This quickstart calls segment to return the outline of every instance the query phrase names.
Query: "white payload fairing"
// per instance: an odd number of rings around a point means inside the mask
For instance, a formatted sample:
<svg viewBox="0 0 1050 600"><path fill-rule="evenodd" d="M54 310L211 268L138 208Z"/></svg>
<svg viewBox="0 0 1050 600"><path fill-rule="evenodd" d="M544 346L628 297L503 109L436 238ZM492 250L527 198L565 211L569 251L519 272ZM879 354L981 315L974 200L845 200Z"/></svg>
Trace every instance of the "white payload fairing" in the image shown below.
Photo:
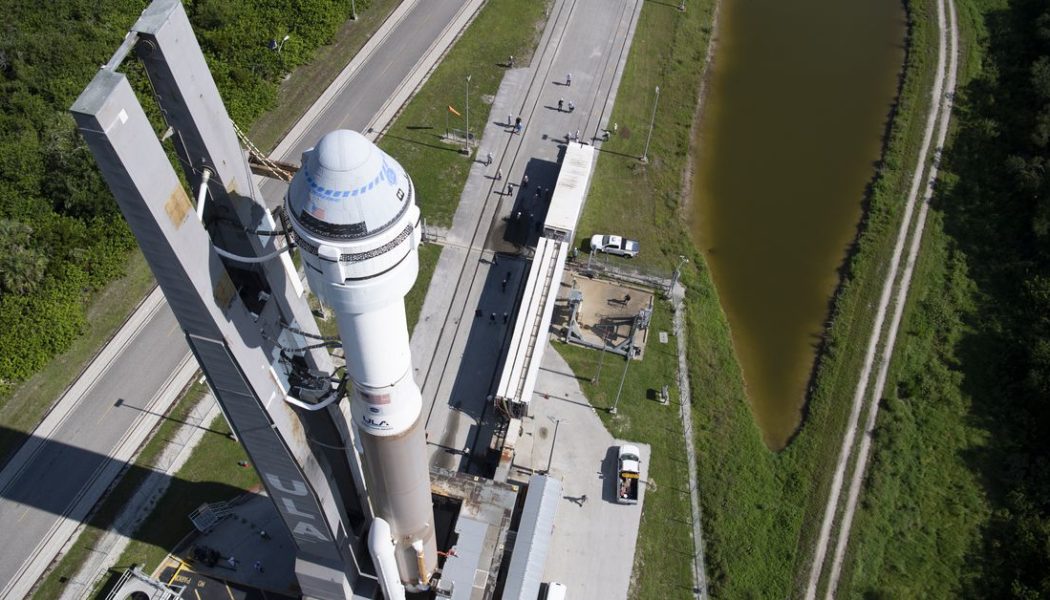
<svg viewBox="0 0 1050 600"><path fill-rule="evenodd" d="M421 238L420 217L411 180L399 164L363 136L350 130L331 131L302 156L302 167L292 181L286 199L286 210L300 249L310 287L335 313L346 358L346 369L353 383L351 411L360 436L370 499L375 517L388 523L400 582L411 592L426 589L437 563L434 521L419 388L413 379L404 298L416 280L418 269L417 247Z"/></svg>

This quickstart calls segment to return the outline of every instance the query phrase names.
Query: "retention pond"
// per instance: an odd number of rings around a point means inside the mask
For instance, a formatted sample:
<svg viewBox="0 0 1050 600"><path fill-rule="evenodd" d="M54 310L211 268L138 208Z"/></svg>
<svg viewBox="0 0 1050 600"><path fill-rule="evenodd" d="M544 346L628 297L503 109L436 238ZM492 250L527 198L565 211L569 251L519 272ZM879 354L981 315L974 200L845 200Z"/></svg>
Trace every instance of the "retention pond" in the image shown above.
<svg viewBox="0 0 1050 600"><path fill-rule="evenodd" d="M859 223L866 186L873 177L904 57L906 17L900 0L797 0L723 0L717 47L698 137L691 221L694 238L705 254L729 322L755 417L769 448L782 449L799 425L808 381L840 267Z"/></svg>

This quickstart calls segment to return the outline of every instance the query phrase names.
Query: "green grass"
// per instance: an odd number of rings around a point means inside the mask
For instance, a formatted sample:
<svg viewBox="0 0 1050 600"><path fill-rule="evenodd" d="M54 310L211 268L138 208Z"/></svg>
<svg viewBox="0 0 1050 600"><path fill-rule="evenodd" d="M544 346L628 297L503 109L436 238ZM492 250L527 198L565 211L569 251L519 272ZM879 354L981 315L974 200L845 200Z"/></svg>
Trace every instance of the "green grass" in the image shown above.
<svg viewBox="0 0 1050 600"><path fill-rule="evenodd" d="M461 113L465 112L466 77L470 75L469 96L471 130L478 136L488 120L491 102L506 71L500 64L513 54L518 65L528 65L544 25L544 9L548 0L489 0L419 91L381 138L379 145L399 162L414 179L423 216L431 224L444 227L450 226L471 166L471 158L459 153L459 144L447 144L441 140L445 132L446 114L451 118L450 126L463 128L462 119L449 114L447 108L450 104Z"/></svg>
<svg viewBox="0 0 1050 600"><path fill-rule="evenodd" d="M557 342L554 347L569 363L578 377L592 377L602 361L602 369L598 384L583 381L579 384L614 437L646 442L652 446L649 468L650 486L647 490L633 572L631 597L662 599L692 597L691 561L692 553L688 472L683 451L683 431L677 393L672 393L670 405L664 406L657 401L660 388L666 384L675 389L677 366L677 343L672 333L668 344L659 344L658 331L673 332L669 303L661 301L656 304L643 360L630 361L616 415L610 415L606 409L613 406L624 370L626 360L613 354L602 356L599 351Z"/></svg>
<svg viewBox="0 0 1050 600"><path fill-rule="evenodd" d="M1008 590L994 583L1002 553L984 539L988 529L997 525L1009 532L998 519L1010 513L997 505L994 479L981 471L997 451L996 425L987 415L1010 410L1009 382L986 380L998 357L1007 353L999 331L989 337L981 324L997 329L1001 318L993 304L1008 303L981 286L979 271L987 271L978 251L968 255L964 229L950 232L945 223L955 210L965 212L982 201L958 184L968 177L983 184L980 171L957 170L966 164L965 149L954 151L960 139L988 126L986 118L968 97L968 84L998 67L984 55L989 45L985 19L1006 6L1006 2L977 0L958 2L961 45L957 103L953 119L955 125L933 203L878 422L876 442L843 573L841 590L853 597L988 597L992 595L1027 597L1018 589ZM1018 564L1005 565L1007 582L1018 570ZM1021 453L1006 459L1007 465L1024 463ZM985 148L981 162L995 155L992 148ZM977 217L982 222L994 215Z"/></svg>
<svg viewBox="0 0 1050 600"><path fill-rule="evenodd" d="M46 576L32 596L41 600L58 597L65 586L65 581L75 575L88 555L111 526L113 521L148 475L158 457L182 423L198 404L207 392L207 385L194 383L180 397L137 456L132 467L118 481L113 489L103 498L90 518L81 534L69 550Z"/></svg>
<svg viewBox="0 0 1050 600"><path fill-rule="evenodd" d="M264 152L271 150L294 125L374 34L396 7L400 4L401 0L371 0L371 5L365 11L359 2L357 20L347 20L335 35L331 44L316 51L314 60L296 69L281 83L277 95L278 107L263 114L253 124L248 134L250 139Z"/></svg>
<svg viewBox="0 0 1050 600"><path fill-rule="evenodd" d="M59 397L79 376L101 349L115 334L155 284L152 274L140 251L136 250L128 258L125 276L110 283L96 294L86 312L86 324L84 332L74 340L69 349L52 359L46 367L13 390L9 397L0 398L0 462L18 446L28 433L34 430Z"/></svg>
<svg viewBox="0 0 1050 600"><path fill-rule="evenodd" d="M405 305L408 328L410 336L418 322L425 298L442 250L441 246L434 244L422 244L419 248L419 270L416 282L405 298Z"/></svg>

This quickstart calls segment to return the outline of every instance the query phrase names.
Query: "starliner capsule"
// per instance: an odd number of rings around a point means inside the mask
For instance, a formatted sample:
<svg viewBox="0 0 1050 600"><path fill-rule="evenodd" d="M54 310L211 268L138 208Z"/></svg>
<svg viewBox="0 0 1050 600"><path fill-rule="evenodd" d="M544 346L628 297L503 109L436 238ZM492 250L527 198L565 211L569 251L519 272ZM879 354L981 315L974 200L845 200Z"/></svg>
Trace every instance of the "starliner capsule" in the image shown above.
<svg viewBox="0 0 1050 600"><path fill-rule="evenodd" d="M400 583L411 592L427 589L437 562L433 512L419 388L413 379L404 298L416 280L418 269L417 248L421 238L420 217L412 181L399 164L359 133L340 129L324 136L315 147L303 153L301 170L293 177L286 199L287 214L299 247L310 288L336 315L348 373L353 382L351 412L360 437L370 499L375 517L388 523ZM371 543L375 564L390 564L390 557L375 554L389 551L390 544ZM387 598L400 595L388 589L390 574L384 573Z"/></svg>

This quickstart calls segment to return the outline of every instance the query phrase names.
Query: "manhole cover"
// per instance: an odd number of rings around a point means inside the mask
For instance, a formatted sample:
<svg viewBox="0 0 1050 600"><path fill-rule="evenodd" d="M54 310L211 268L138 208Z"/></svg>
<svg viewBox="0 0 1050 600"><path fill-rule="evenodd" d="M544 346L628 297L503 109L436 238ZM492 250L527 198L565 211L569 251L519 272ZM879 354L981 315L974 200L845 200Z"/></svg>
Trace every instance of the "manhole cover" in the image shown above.
<svg viewBox="0 0 1050 600"><path fill-rule="evenodd" d="M660 343L667 344L668 342L668 333L665 331L660 331L659 334L659 339Z"/></svg>

